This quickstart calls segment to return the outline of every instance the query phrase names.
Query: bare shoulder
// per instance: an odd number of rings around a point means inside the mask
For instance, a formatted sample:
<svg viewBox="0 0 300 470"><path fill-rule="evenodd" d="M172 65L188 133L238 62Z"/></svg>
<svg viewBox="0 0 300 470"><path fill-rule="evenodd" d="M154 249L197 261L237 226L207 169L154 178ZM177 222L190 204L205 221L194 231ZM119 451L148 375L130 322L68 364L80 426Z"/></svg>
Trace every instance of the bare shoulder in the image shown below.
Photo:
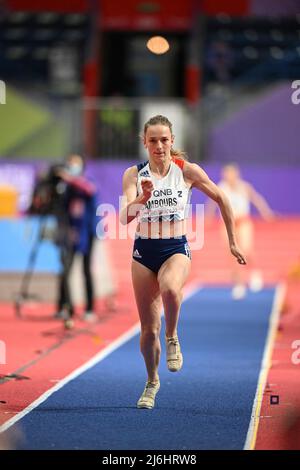
<svg viewBox="0 0 300 470"><path fill-rule="evenodd" d="M123 178L128 178L137 177L138 172L137 167L136 165L132 165L134 166L129 167L124 171Z"/></svg>
<svg viewBox="0 0 300 470"><path fill-rule="evenodd" d="M123 195L127 196L126 197L127 202L130 201L134 200L137 194L137 176L138 172L136 166L133 166L128 168L124 171L122 183L123 191Z"/></svg>
<svg viewBox="0 0 300 470"><path fill-rule="evenodd" d="M197 163L193 163L186 161L185 162L183 168L183 173L185 180L187 180L191 185L197 181L203 181L203 182L209 179L207 174Z"/></svg>
<svg viewBox="0 0 300 470"><path fill-rule="evenodd" d="M137 166L135 165L130 167L129 167L124 171L123 178L123 184L127 184L126 185L135 183L136 185L137 181L137 177L138 173Z"/></svg>

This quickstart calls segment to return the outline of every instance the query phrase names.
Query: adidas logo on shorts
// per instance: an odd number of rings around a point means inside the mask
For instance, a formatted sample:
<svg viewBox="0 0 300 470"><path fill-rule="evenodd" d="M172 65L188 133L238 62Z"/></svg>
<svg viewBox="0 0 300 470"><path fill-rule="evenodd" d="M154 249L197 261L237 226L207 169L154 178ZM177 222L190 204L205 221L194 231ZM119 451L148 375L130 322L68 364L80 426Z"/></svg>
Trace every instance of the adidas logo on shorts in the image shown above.
<svg viewBox="0 0 300 470"><path fill-rule="evenodd" d="M142 257L137 249L135 251L134 249L133 256L133 257L138 258L142 258Z"/></svg>

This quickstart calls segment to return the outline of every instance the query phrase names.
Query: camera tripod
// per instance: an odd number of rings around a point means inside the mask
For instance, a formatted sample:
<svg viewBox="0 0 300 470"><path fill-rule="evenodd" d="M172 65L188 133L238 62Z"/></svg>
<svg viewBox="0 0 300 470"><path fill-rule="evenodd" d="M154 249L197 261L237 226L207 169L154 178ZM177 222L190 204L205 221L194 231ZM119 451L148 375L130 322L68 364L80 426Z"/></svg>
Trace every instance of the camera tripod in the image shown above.
<svg viewBox="0 0 300 470"><path fill-rule="evenodd" d="M22 306L25 302L29 300L33 300L37 301L41 299L38 295L29 293L29 285L33 275L37 257L39 249L41 242L45 239L49 239L49 236L47 236L47 228L48 216L44 215L40 217L37 237L34 243L30 253L26 269L22 279L19 293L16 295L14 304L15 308L15 312L17 317L22 317L21 312Z"/></svg>

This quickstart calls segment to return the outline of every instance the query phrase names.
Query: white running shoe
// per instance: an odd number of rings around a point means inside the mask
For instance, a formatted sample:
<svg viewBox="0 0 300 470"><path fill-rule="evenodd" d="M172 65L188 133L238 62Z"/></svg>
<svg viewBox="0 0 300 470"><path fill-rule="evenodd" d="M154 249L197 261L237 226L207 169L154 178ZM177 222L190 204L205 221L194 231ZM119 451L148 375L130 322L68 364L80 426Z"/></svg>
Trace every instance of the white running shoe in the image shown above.
<svg viewBox="0 0 300 470"><path fill-rule="evenodd" d="M95 313L92 311L87 311L85 312L83 317L84 321L91 323L95 323L97 321L97 317Z"/></svg>
<svg viewBox="0 0 300 470"><path fill-rule="evenodd" d="M64 325L65 329L70 330L71 328L72 330L74 326L74 322L72 318L69 318L64 320Z"/></svg>
<svg viewBox="0 0 300 470"><path fill-rule="evenodd" d="M178 336L176 336L172 337L166 338L167 364L168 368L170 372L175 372L179 371L182 367L183 363L183 358L178 338Z"/></svg>
<svg viewBox="0 0 300 470"><path fill-rule="evenodd" d="M263 279L261 273L258 271L253 271L251 274L250 280L249 283L249 287L252 292L259 292L263 287Z"/></svg>
<svg viewBox="0 0 300 470"><path fill-rule="evenodd" d="M244 298L246 294L246 286L242 284L238 284L234 286L231 292L231 295L234 300L240 300Z"/></svg>
<svg viewBox="0 0 300 470"><path fill-rule="evenodd" d="M146 384L145 388L140 398L137 403L137 408L151 409L154 407L155 403L155 399L156 395L160 388L160 384L159 380L156 382L151 382L147 381Z"/></svg>

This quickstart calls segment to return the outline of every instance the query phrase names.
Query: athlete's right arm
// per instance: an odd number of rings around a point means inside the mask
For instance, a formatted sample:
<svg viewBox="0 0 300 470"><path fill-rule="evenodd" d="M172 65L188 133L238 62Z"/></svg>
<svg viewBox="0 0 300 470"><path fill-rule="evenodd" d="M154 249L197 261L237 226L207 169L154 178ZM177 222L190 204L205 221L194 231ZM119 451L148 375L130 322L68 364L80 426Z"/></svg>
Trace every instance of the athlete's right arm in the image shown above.
<svg viewBox="0 0 300 470"><path fill-rule="evenodd" d="M138 172L136 166L128 168L124 173L123 178L123 195L121 205L120 218L120 222L124 225L129 223L136 218L139 212L149 199L150 199L153 188L153 185L151 181L142 181L142 185L143 193L137 196L137 176Z"/></svg>

